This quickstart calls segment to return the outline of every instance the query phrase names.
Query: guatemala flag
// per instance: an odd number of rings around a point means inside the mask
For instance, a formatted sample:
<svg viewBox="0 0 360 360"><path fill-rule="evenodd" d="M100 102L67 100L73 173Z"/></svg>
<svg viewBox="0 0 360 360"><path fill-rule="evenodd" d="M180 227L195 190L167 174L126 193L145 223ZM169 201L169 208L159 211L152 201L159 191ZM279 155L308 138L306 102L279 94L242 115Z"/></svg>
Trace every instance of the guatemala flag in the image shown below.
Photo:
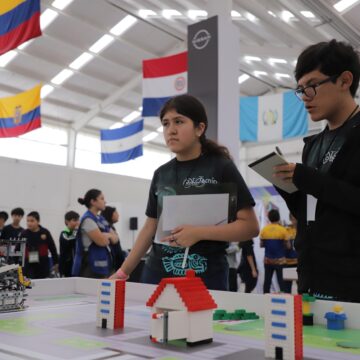
<svg viewBox="0 0 360 360"><path fill-rule="evenodd" d="M129 125L121 127L122 128L100 130L101 134L101 163L119 163L134 159L143 155L143 147L142 143L143 131L143 120L140 120Z"/></svg>
<svg viewBox="0 0 360 360"><path fill-rule="evenodd" d="M142 115L146 123L155 126L159 126L159 113L164 103L170 98L177 95L183 94L187 92L187 71L188 67L187 60L187 52L183 52L178 54L155 59L143 60L143 102Z"/></svg>
<svg viewBox="0 0 360 360"><path fill-rule="evenodd" d="M240 141L247 141L259 142L268 141L273 141L302 136L308 133L308 117L306 109L302 101L300 101L293 92L283 92L285 93L256 97L240 97Z"/></svg>

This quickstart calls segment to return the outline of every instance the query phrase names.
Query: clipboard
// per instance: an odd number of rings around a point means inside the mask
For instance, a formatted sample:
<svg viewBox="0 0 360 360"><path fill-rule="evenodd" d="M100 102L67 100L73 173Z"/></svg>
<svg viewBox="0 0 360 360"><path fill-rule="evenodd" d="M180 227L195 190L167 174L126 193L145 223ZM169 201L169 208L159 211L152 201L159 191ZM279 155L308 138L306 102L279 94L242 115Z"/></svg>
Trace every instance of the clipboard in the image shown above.
<svg viewBox="0 0 360 360"><path fill-rule="evenodd" d="M248 166L264 178L277 187L281 189L290 194L295 192L299 189L292 183L286 183L279 179L273 176L274 172L273 168L279 165L283 165L288 163L282 156L275 152L273 152L249 164Z"/></svg>

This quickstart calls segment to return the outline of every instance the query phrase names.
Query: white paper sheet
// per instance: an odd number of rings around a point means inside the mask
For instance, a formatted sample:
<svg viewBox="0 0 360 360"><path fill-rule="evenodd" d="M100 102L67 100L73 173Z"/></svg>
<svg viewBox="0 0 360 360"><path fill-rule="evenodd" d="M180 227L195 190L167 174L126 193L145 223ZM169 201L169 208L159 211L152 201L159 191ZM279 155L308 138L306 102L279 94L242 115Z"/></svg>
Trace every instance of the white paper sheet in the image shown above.
<svg viewBox="0 0 360 360"><path fill-rule="evenodd" d="M163 222L162 226L163 231L170 231L177 227L184 224L198 226L214 225L228 223L229 194L225 193L226 194L209 194L187 195L178 195L164 196L163 201L163 213L162 211Z"/></svg>

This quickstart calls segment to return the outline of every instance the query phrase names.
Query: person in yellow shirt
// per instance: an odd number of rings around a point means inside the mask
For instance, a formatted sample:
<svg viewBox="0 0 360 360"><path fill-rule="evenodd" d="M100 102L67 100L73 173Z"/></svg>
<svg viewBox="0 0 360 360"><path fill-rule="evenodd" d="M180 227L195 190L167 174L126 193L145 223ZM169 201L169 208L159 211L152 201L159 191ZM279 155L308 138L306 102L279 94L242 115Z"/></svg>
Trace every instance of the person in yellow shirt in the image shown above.
<svg viewBox="0 0 360 360"><path fill-rule="evenodd" d="M280 289L283 293L285 291L282 271L283 267L286 263L286 249L289 248L288 233L284 226L280 225L280 215L278 210L274 209L269 211L268 216L270 223L263 228L260 233L260 246L265 248L264 267L265 271L265 275L263 289L263 293L269 293L274 271L276 274Z"/></svg>

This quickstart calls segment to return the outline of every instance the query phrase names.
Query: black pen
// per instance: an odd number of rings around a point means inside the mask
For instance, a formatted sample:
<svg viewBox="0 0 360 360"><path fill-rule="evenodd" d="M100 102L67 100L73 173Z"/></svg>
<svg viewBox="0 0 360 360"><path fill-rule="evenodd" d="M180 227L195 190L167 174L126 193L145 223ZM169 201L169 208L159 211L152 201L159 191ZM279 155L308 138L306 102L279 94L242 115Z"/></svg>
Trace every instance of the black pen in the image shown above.
<svg viewBox="0 0 360 360"><path fill-rule="evenodd" d="M283 155L283 154L279 148L280 147L276 146L275 147L276 150L279 155Z"/></svg>

